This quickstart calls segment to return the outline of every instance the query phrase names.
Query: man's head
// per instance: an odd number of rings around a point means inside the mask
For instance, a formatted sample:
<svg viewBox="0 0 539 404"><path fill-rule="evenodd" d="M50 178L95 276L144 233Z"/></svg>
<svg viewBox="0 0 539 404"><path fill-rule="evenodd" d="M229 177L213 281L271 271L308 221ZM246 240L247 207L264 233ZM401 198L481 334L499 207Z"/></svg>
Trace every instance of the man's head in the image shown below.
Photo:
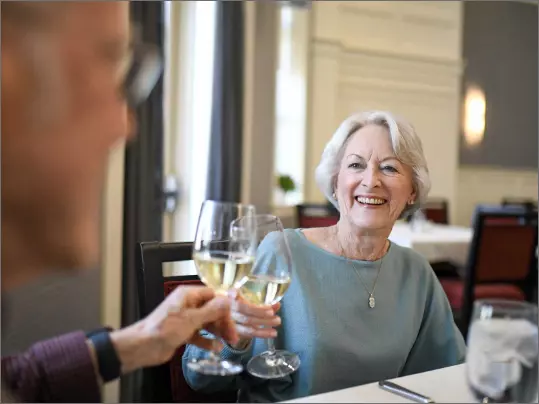
<svg viewBox="0 0 539 404"><path fill-rule="evenodd" d="M130 38L128 2L1 2L2 40L2 150L1 161L2 185L2 288L13 286L48 270L88 267L97 264L99 253L100 202L106 164L111 147L126 139L129 133L128 110L121 88L128 64Z"/></svg>

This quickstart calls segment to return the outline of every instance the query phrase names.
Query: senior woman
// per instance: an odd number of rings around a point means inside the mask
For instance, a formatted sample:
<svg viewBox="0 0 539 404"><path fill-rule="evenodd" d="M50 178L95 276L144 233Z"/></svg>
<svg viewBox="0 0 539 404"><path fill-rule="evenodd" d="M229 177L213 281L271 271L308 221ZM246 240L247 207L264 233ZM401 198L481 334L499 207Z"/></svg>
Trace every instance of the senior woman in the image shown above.
<svg viewBox="0 0 539 404"><path fill-rule="evenodd" d="M245 373L232 377L207 376L190 371L185 365L190 359L203 357L207 353L194 346L189 346L184 355L184 369L186 380L192 388L205 392L239 390L239 402L267 402L287 400L454 365L464 361L465 346L462 336L455 325L447 298L428 262L418 253L390 242L388 237L396 220L412 213L425 201L430 187L428 171L420 140L411 125L386 112L375 111L353 115L343 122L327 145L316 171L316 180L324 194L340 211L340 220L334 227L286 230L293 258L293 278L278 317L267 307L252 306L240 299L234 302L233 314L242 340L234 347L224 345L221 356L245 364L252 356L266 350L264 339L276 331L262 326L279 326L276 347L299 353L302 365L294 374L275 380L258 379ZM270 241L263 246L263 254L270 258L273 253Z"/></svg>

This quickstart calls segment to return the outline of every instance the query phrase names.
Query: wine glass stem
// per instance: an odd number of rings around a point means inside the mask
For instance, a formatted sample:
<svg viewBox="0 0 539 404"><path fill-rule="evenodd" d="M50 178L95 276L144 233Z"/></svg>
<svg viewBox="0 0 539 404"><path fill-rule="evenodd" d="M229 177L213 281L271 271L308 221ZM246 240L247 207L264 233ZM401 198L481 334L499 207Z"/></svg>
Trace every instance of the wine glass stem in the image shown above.
<svg viewBox="0 0 539 404"><path fill-rule="evenodd" d="M212 345L212 347L209 351L208 359L212 362L216 363L219 362L220 358L220 352L217 348L218 346L219 345L214 342Z"/></svg>
<svg viewBox="0 0 539 404"><path fill-rule="evenodd" d="M272 338L267 339L268 351L272 356L275 355L275 346L274 339Z"/></svg>
<svg viewBox="0 0 539 404"><path fill-rule="evenodd" d="M275 348L274 339L270 337L267 341L268 349L265 359L266 365L270 367L274 367L278 365L279 363L280 358L277 356Z"/></svg>

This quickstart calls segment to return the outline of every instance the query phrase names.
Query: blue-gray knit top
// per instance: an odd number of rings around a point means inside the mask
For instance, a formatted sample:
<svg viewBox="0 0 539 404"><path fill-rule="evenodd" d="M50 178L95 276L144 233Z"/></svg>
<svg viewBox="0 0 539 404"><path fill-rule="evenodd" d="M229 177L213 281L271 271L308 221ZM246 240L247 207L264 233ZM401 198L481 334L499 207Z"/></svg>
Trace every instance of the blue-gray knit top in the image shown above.
<svg viewBox="0 0 539 404"><path fill-rule="evenodd" d="M307 240L300 229L287 229L286 234L293 255L292 282L283 300L279 314L282 320L275 343L277 348L295 352L300 356L301 366L294 374L275 380L265 380L250 376L245 370L241 375L227 377L202 375L188 369L186 364L190 359L205 357L207 352L194 346L188 346L183 357L183 369L186 380L192 388L206 393L239 389L238 401L243 402L269 402L282 401L436 369L462 363L465 357L465 343L453 320L452 312L445 294L431 267L424 257L412 250L392 243L382 260L372 261L349 260L326 251ZM220 356L246 364L251 357L268 349L265 340L255 339L246 350L237 351L225 346ZM270 236L262 243L257 264L281 265L271 245L276 242ZM374 283L380 264L382 264L374 295L376 303L374 309L368 306L369 295L368 291Z"/></svg>

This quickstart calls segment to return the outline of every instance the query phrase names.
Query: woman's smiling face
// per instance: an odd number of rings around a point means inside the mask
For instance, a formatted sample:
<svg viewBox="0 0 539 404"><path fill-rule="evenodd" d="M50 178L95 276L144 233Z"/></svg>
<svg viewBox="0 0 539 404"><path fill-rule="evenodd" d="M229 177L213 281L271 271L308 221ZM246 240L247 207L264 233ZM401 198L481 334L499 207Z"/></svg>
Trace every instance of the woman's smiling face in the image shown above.
<svg viewBox="0 0 539 404"><path fill-rule="evenodd" d="M351 135L344 149L336 182L335 193L339 206L341 217L356 227L368 230L390 230L407 204L415 200L412 169L398 160L395 155L388 130L385 126L370 124L361 128Z"/></svg>

